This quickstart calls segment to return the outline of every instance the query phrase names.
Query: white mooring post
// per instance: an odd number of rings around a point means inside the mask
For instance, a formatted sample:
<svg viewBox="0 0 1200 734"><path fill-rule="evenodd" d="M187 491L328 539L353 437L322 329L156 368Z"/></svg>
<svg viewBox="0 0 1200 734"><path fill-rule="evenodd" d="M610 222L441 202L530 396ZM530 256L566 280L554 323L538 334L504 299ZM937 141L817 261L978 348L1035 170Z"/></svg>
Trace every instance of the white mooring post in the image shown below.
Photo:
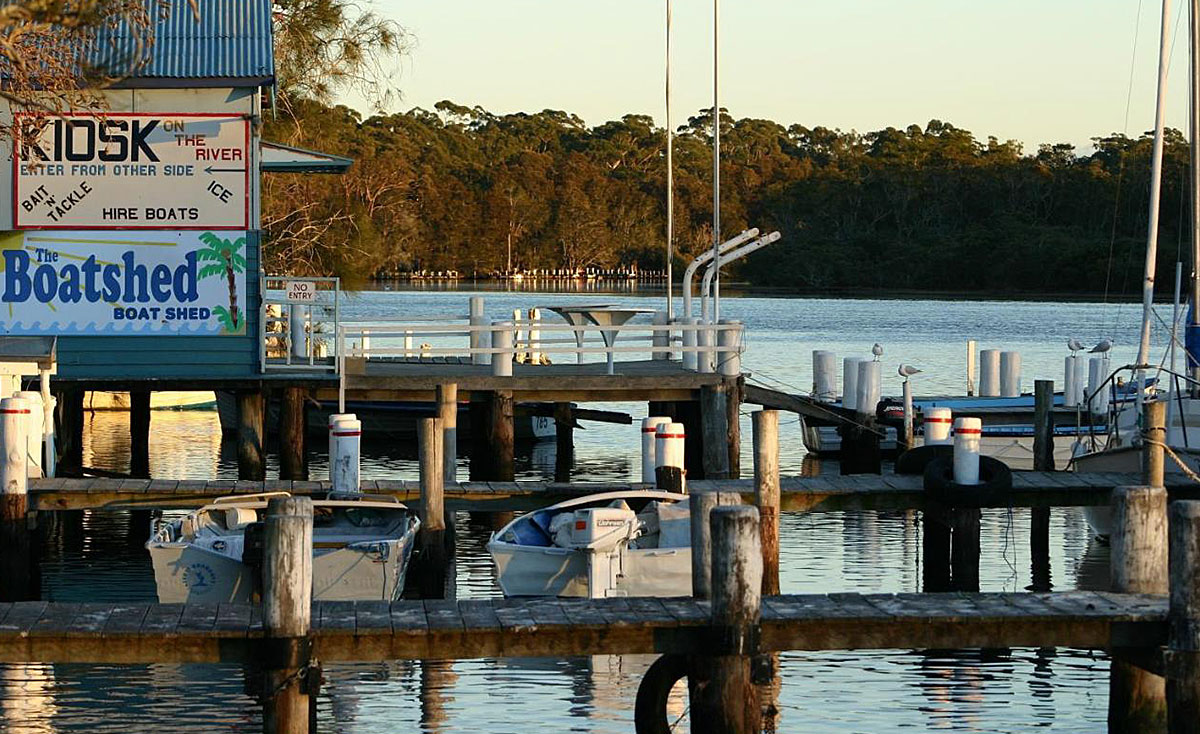
<svg viewBox="0 0 1200 734"><path fill-rule="evenodd" d="M872 418L876 415L877 406L881 399L882 363L869 360L863 360L858 363L858 375L856 387L855 409L859 415L866 415Z"/></svg>
<svg viewBox="0 0 1200 734"><path fill-rule="evenodd" d="M26 429L27 445L27 470L29 478L39 478L43 476L43 458L44 411L40 392L32 391L18 391L13 397L24 399L28 402L30 410Z"/></svg>
<svg viewBox="0 0 1200 734"><path fill-rule="evenodd" d="M1005 397L1018 397L1021 393L1021 356L1019 352L1013 351L1005 351L1000 353L1000 396Z"/></svg>
<svg viewBox="0 0 1200 734"><path fill-rule="evenodd" d="M1077 369L1079 358L1074 353L1064 358L1064 376L1063 407L1075 407L1079 404L1076 395L1076 381L1078 376Z"/></svg>
<svg viewBox="0 0 1200 734"><path fill-rule="evenodd" d="M965 485L979 484L980 470L980 451L982 428L981 418L962 417L955 420L954 425L954 445L953 454L954 480L956 484Z"/></svg>
<svg viewBox="0 0 1200 734"><path fill-rule="evenodd" d="M22 398L10 397L0 400L0 445L3 451L3 461L0 461L0 494L22 498L20 503L24 506L27 494L28 480L27 460L28 452L28 436L30 404Z"/></svg>
<svg viewBox="0 0 1200 734"><path fill-rule="evenodd" d="M472 350L471 362L475 365L486 365L491 363L490 355L476 352L474 350L490 347L490 339L486 336L487 332L482 329L487 323L484 313L484 300L482 296L471 296L469 300L469 324L475 328L470 331L469 338L469 344Z"/></svg>
<svg viewBox="0 0 1200 734"><path fill-rule="evenodd" d="M842 399L842 407L851 410L855 410L857 405L859 370L858 365L865 360L860 357L844 357L843 362Z"/></svg>
<svg viewBox="0 0 1200 734"><path fill-rule="evenodd" d="M353 418L341 418L331 427L332 450L330 462L330 480L334 492L359 492L361 487L360 478L360 456L361 422Z"/></svg>
<svg viewBox="0 0 1200 734"><path fill-rule="evenodd" d="M1001 391L1000 368L1001 357L1000 350L992 349L980 350L979 395L983 397L998 397Z"/></svg>
<svg viewBox="0 0 1200 734"><path fill-rule="evenodd" d="M822 402L834 402L837 396L836 379L836 356L834 352L822 350L812 350L812 363L813 383L812 392L815 399Z"/></svg>
<svg viewBox="0 0 1200 734"><path fill-rule="evenodd" d="M923 410L923 419L924 445L948 445L952 444L951 430L953 422L952 408L944 407L930 407Z"/></svg>
<svg viewBox="0 0 1200 734"><path fill-rule="evenodd" d="M717 372L725 376L735 377L741 374L741 343L743 328L742 322L737 320L722 320L720 324L731 328L723 329L717 332L717 343L721 351L713 351L717 361Z"/></svg>
<svg viewBox="0 0 1200 734"><path fill-rule="evenodd" d="M307 323L308 307L295 304L290 304L288 308L289 312L288 334L291 345L291 357L306 361L308 357Z"/></svg>
<svg viewBox="0 0 1200 734"><path fill-rule="evenodd" d="M513 373L513 348L514 324L509 321L492 321L491 340L492 348L499 350L491 355L492 375L498 377L511 377Z"/></svg>
<svg viewBox="0 0 1200 734"><path fill-rule="evenodd" d="M967 340L966 370L966 396L972 396L975 394L976 380L976 348L977 342L974 340Z"/></svg>
<svg viewBox="0 0 1200 734"><path fill-rule="evenodd" d="M660 426L671 423L670 417L656 416L643 418L641 425L641 451L642 465L641 482L653 484L656 482L656 469L658 465L656 457L657 434Z"/></svg>
<svg viewBox="0 0 1200 734"><path fill-rule="evenodd" d="M686 492L685 465L685 445L686 439L684 423L667 422L659 424L655 439L655 483L657 489L682 493Z"/></svg>
<svg viewBox="0 0 1200 734"><path fill-rule="evenodd" d="M51 395L50 386L50 369L39 369L39 387L42 399L43 415L43 438L44 453L43 474L47 477L54 477L56 472L56 450L54 418L57 400Z"/></svg>
<svg viewBox="0 0 1200 734"><path fill-rule="evenodd" d="M712 347L714 346L714 333L709 323L705 322L700 322L701 328L697 330L697 346L699 350L697 354L698 364L698 371L702 373L713 373L714 367Z"/></svg>

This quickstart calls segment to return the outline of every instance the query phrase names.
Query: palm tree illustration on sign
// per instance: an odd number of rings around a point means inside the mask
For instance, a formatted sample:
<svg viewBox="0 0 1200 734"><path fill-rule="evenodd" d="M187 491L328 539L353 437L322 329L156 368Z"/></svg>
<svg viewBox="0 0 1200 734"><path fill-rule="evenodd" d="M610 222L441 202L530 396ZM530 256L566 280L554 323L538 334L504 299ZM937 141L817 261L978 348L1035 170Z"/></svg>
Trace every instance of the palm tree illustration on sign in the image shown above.
<svg viewBox="0 0 1200 734"><path fill-rule="evenodd" d="M198 261L208 261L199 269L197 277L201 280L223 274L227 277L229 296L229 309L221 305L213 307L213 312L218 318L223 327L223 333L240 333L244 331L245 324L238 307L235 274L245 273L246 261L240 250L245 246L245 236L233 240L223 238L212 232L205 232L198 238L206 246L195 251Z"/></svg>

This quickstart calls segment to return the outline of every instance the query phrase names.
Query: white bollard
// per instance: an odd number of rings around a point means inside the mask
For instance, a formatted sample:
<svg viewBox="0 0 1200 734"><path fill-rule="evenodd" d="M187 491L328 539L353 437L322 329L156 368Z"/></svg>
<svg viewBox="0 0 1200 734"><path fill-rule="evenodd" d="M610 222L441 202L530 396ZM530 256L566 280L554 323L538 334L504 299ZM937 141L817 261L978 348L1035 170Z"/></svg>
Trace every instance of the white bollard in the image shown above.
<svg viewBox="0 0 1200 734"><path fill-rule="evenodd" d="M699 367L699 360L697 352L693 351L682 351L682 362L685 369L693 371L698 371ZM685 349L694 348L698 346L698 332L694 329L687 329L682 332L682 344ZM693 326L700 323L699 319L692 317L688 317L680 320L685 325Z"/></svg>
<svg viewBox="0 0 1200 734"><path fill-rule="evenodd" d="M1085 371L1087 365L1083 358L1076 355L1074 366L1074 391L1073 393L1074 405L1079 406L1085 403L1086 380Z"/></svg>
<svg viewBox="0 0 1200 734"><path fill-rule="evenodd" d="M1101 415L1108 412L1110 398L1112 390L1112 383L1108 381L1109 374L1108 365L1108 360L1102 357L1091 357L1089 361L1089 367L1088 394L1092 396L1089 400L1089 411L1095 415Z"/></svg>
<svg viewBox="0 0 1200 734"><path fill-rule="evenodd" d="M979 364L980 368L979 383L979 395L983 397L996 397L1000 395L1000 350L989 349L980 351Z"/></svg>
<svg viewBox="0 0 1200 734"><path fill-rule="evenodd" d="M513 346L514 326L512 322L506 321L493 321L491 335L491 344L494 349L503 350L492 354L492 375L499 377L511 377L513 373Z"/></svg>
<svg viewBox="0 0 1200 734"><path fill-rule="evenodd" d="M723 329L717 332L718 345L722 350L714 353L717 360L718 372L723 375L736 377L741 374L741 341L743 326L742 322L737 320L721 320L720 325L736 327Z"/></svg>
<svg viewBox="0 0 1200 734"><path fill-rule="evenodd" d="M57 398L52 396L44 411L44 434L43 441L45 449L43 470L46 477L55 477L57 456L54 417L57 405Z"/></svg>
<svg viewBox="0 0 1200 734"><path fill-rule="evenodd" d="M540 339L540 328L537 326L541 321L540 309L533 308L528 310L528 316L531 323L528 332L528 337L529 363L534 364L541 364Z"/></svg>
<svg viewBox="0 0 1200 734"><path fill-rule="evenodd" d="M812 354L812 369L813 379L812 394L815 399L822 402L832 402L836 400L836 356L832 351L814 350Z"/></svg>
<svg viewBox="0 0 1200 734"><path fill-rule="evenodd" d="M1063 402L1064 407L1075 407L1079 404L1076 398L1076 386L1078 357L1074 354L1064 358L1064 379Z"/></svg>
<svg viewBox="0 0 1200 734"><path fill-rule="evenodd" d="M668 422L659 425L655 438L655 467L669 466L684 469L685 449L685 428L683 423Z"/></svg>
<svg viewBox="0 0 1200 734"><path fill-rule="evenodd" d="M713 332L708 323L701 323L701 328L697 330L697 346L699 350L697 354L698 364L698 371L702 373L712 373L714 370L714 365L712 360Z"/></svg>
<svg viewBox="0 0 1200 734"><path fill-rule="evenodd" d="M954 425L954 441L953 458L954 480L956 484L965 485L974 485L979 483L980 448L982 431L981 418L963 417L955 420Z"/></svg>
<svg viewBox="0 0 1200 734"><path fill-rule="evenodd" d="M360 478L360 456L361 422L351 418L342 418L333 427L330 434L333 444L333 453L331 459L331 476L332 490L336 492L359 492L361 487Z"/></svg>
<svg viewBox="0 0 1200 734"><path fill-rule="evenodd" d="M670 359L670 352L666 350L670 343L670 330L657 328L652 331L652 360L662 361ZM670 325L665 311L658 311L654 313L652 324L656 327L664 327Z"/></svg>
<svg viewBox="0 0 1200 734"><path fill-rule="evenodd" d="M370 334L369 329L363 329L361 332L360 341L360 345L361 356L365 358L369 358L369 352L371 347Z"/></svg>
<svg viewBox="0 0 1200 734"><path fill-rule="evenodd" d="M43 465L43 456L44 412L41 393L36 391L19 391L13 396L26 400L30 408L27 427L27 470L29 478L40 478L44 476Z"/></svg>
<svg viewBox="0 0 1200 734"><path fill-rule="evenodd" d="M951 408L945 407L930 407L923 410L924 445L948 445L952 444L951 432L953 417Z"/></svg>
<svg viewBox="0 0 1200 734"><path fill-rule="evenodd" d="M882 363L871 360L864 360L858 363L857 394L855 401L855 409L860 414L875 415L878 404L881 399L882 371Z"/></svg>
<svg viewBox="0 0 1200 734"><path fill-rule="evenodd" d="M484 300L482 296L471 296L469 300L469 324L477 329L470 331L469 344L472 349L490 348L490 340L485 330L478 328L485 326L487 322L484 316ZM473 353L471 361L475 365L486 365L491 364L490 355L481 353Z"/></svg>
<svg viewBox="0 0 1200 734"><path fill-rule="evenodd" d="M307 319L307 307L291 304L289 308L289 337L291 341L291 357L303 360L308 360Z"/></svg>
<svg viewBox="0 0 1200 734"><path fill-rule="evenodd" d="M29 403L21 398L10 397L0 400L0 446L4 452L0 464L0 494L27 495L28 477L26 461L28 444L27 434L30 410Z"/></svg>
<svg viewBox="0 0 1200 734"><path fill-rule="evenodd" d="M856 409L856 404L858 389L858 364L866 360L860 357L844 357L843 362L842 401L842 407L852 410Z"/></svg>
<svg viewBox="0 0 1200 734"><path fill-rule="evenodd" d="M975 395L976 379L976 340L967 340L966 373L966 395L971 396Z"/></svg>
<svg viewBox="0 0 1200 734"><path fill-rule="evenodd" d="M1018 397L1021 393L1021 356L1019 352L1013 351L1003 351L1000 355L1000 396L1005 397Z"/></svg>
<svg viewBox="0 0 1200 734"><path fill-rule="evenodd" d="M333 467L335 455L334 438L334 428L339 421L346 420L357 420L356 414L350 413L345 413L341 414L335 413L329 415L327 424L328 428L328 447L327 452L330 468L329 480L333 481Z"/></svg>
<svg viewBox="0 0 1200 734"><path fill-rule="evenodd" d="M671 423L671 418L658 416L644 418L641 425L642 483L656 484L656 453L657 435L660 426Z"/></svg>

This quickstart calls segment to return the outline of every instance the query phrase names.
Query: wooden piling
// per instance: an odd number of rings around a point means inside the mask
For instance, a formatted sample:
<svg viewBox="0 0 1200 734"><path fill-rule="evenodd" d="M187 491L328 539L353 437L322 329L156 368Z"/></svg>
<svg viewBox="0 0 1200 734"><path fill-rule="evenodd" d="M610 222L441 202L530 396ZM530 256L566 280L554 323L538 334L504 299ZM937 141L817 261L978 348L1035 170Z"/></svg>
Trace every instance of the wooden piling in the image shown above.
<svg viewBox="0 0 1200 734"><path fill-rule="evenodd" d="M841 475L864 474L882 474L881 434L883 430L877 423L875 413L860 413L856 415L854 426L844 423L840 425L838 430L841 441L841 450L839 454L839 467Z"/></svg>
<svg viewBox="0 0 1200 734"><path fill-rule="evenodd" d="M58 427L55 434L59 437L61 454L58 461L57 476L80 476L82 472L83 458L84 404L84 390L72 387L64 390L59 397L57 412Z"/></svg>
<svg viewBox="0 0 1200 734"><path fill-rule="evenodd" d="M248 390L237 393L238 409L238 472L240 480L261 481L265 480L265 467L263 441L264 429L264 399L261 390Z"/></svg>
<svg viewBox="0 0 1200 734"><path fill-rule="evenodd" d="M1169 734L1197 734L1200 730L1200 501L1175 501L1169 505L1169 623L1166 684L1168 727Z"/></svg>
<svg viewBox="0 0 1200 734"><path fill-rule="evenodd" d="M556 438L555 473L555 482L570 483L574 460L574 421L570 403L559 402L554 405L554 415Z"/></svg>
<svg viewBox="0 0 1200 734"><path fill-rule="evenodd" d="M978 592L980 587L979 577L981 530L981 510L974 508L955 508L951 513L951 552L950 556L951 574L951 589L956 591L971 592Z"/></svg>
<svg viewBox="0 0 1200 734"><path fill-rule="evenodd" d="M711 513L712 553L712 617L714 654L697 658L690 686L692 731L697 734L753 734L761 731L761 710L758 691L751 679L751 656L757 652L757 634L761 616L762 558L758 511L752 507L720 507Z"/></svg>
<svg viewBox="0 0 1200 734"><path fill-rule="evenodd" d="M1050 380L1035 380L1034 446L1033 469L1039 471L1055 471L1053 413L1054 382ZM1050 507L1033 507L1031 511L1030 549L1031 553L1031 591L1049 591L1051 587L1049 549Z"/></svg>
<svg viewBox="0 0 1200 734"><path fill-rule="evenodd" d="M779 472L778 412L774 410L759 410L752 415L752 435L754 455L755 498L760 520L763 570L763 595L776 595L780 593L779 568L780 477Z"/></svg>
<svg viewBox="0 0 1200 734"><path fill-rule="evenodd" d="M437 416L442 425L443 477L445 482L453 482L457 480L457 424L458 402L458 387L456 383L441 383L436 386Z"/></svg>
<svg viewBox="0 0 1200 734"><path fill-rule="evenodd" d="M728 415L729 389L726 383L704 385L701 389L701 399L700 404L703 453L701 459L705 479L729 479L731 467L730 467L728 446L729 432Z"/></svg>
<svg viewBox="0 0 1200 734"><path fill-rule="evenodd" d="M25 452L25 434L19 433L12 436L0 436L0 461L8 462L8 454L15 453L20 460L2 468L3 479L0 483L0 565L0 602L34 601L40 590L34 534L27 520L28 503L26 465L23 459ZM18 425L17 415L9 415L4 422L11 427Z"/></svg>
<svg viewBox="0 0 1200 734"><path fill-rule="evenodd" d="M741 475L741 445L740 422L741 408L744 391L744 377L740 376L727 382L726 419L726 437L724 442L727 448L728 456L728 479L739 479Z"/></svg>
<svg viewBox="0 0 1200 734"><path fill-rule="evenodd" d="M1153 487L1164 487L1166 429L1165 425L1166 405L1165 401L1152 401L1144 404L1143 443L1143 484Z"/></svg>
<svg viewBox="0 0 1200 734"><path fill-rule="evenodd" d="M132 389L130 393L130 420L131 476L135 478L150 478L149 445L149 439L151 424L151 391L147 389Z"/></svg>
<svg viewBox="0 0 1200 734"><path fill-rule="evenodd" d="M419 421L418 430L421 506L421 526L417 541L417 556L410 568L413 584L422 598L433 599L446 598L453 553L453 533L448 530L448 518L444 506L444 491L443 426L438 418L424 418Z"/></svg>
<svg viewBox="0 0 1200 734"><path fill-rule="evenodd" d="M306 497L280 497L269 500L265 521L262 615L266 636L263 725L265 734L309 734L309 693L305 684L310 664L311 642L309 638L311 623L313 507L311 499Z"/></svg>
<svg viewBox="0 0 1200 734"><path fill-rule="evenodd" d="M701 417L702 413L700 400L676 402L674 413L667 413L663 415L673 415L676 421L683 424L685 428L685 472L687 477L693 481L711 478L706 476L704 459L705 451L704 434Z"/></svg>
<svg viewBox="0 0 1200 734"><path fill-rule="evenodd" d="M742 499L738 493L705 491L692 493L689 498L690 524L690 536L692 552L692 597L703 600L711 598L711 588L712 541L710 529L710 516L712 511L719 506L739 505Z"/></svg>
<svg viewBox="0 0 1200 734"><path fill-rule="evenodd" d="M305 388L291 386L283 388L280 409L279 457L280 461L280 479L307 481L309 477L306 460L305 441L307 433L307 397Z"/></svg>
<svg viewBox="0 0 1200 734"><path fill-rule="evenodd" d="M1168 593L1167 538L1167 496L1164 487L1140 486L1114 488L1112 503L1112 532L1110 538L1111 585L1113 591L1129 593L1164 594ZM1119 647L1111 664L1108 719L1109 731L1118 733L1131 732L1161 731L1166 725L1166 687L1164 678L1119 658Z"/></svg>
<svg viewBox="0 0 1200 734"><path fill-rule="evenodd" d="M927 501L925 508L922 512L922 531L921 535L922 549L921 559L922 591L927 592L943 592L951 590L951 537L950 510L933 501Z"/></svg>

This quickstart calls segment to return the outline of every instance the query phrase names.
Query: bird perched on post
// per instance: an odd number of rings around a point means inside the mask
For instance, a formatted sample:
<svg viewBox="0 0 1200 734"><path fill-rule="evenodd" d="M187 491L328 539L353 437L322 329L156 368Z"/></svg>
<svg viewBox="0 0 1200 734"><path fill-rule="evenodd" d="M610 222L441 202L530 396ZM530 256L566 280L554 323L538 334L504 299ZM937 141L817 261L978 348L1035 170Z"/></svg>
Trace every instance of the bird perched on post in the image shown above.
<svg viewBox="0 0 1200 734"><path fill-rule="evenodd" d="M874 361L878 362L884 353L883 347L879 343L875 343L871 350L874 357Z"/></svg>
<svg viewBox="0 0 1200 734"><path fill-rule="evenodd" d="M1068 340L1067 347L1073 354L1081 350L1085 349L1085 345L1076 338L1072 338Z"/></svg>
<svg viewBox="0 0 1200 734"><path fill-rule="evenodd" d="M1107 338L1103 339L1088 352L1091 353L1096 353L1105 354L1109 352L1113 346L1111 339Z"/></svg>
<svg viewBox="0 0 1200 734"><path fill-rule="evenodd" d="M900 364L897 373L907 381L912 376L922 372L923 371L910 365Z"/></svg>

